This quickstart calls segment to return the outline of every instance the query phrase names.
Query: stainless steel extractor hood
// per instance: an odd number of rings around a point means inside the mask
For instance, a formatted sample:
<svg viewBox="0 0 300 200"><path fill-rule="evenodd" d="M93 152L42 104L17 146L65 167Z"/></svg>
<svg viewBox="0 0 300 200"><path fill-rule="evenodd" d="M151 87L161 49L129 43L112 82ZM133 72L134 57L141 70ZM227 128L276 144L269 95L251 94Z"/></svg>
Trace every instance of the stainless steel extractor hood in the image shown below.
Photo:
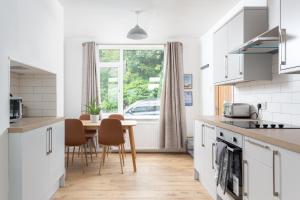
<svg viewBox="0 0 300 200"><path fill-rule="evenodd" d="M278 51L279 44L280 40L279 35L279 26L267 31L245 43L239 47L229 52L229 54L270 54L277 53Z"/></svg>

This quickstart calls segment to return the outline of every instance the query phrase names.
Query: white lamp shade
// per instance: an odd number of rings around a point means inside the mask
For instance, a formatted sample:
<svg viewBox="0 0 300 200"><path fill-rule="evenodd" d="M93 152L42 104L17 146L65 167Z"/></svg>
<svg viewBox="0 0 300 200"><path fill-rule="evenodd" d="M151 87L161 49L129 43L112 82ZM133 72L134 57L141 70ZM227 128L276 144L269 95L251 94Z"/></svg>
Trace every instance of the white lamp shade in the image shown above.
<svg viewBox="0 0 300 200"><path fill-rule="evenodd" d="M148 36L145 30L143 29L138 25L137 25L129 31L127 35L127 37L128 39L139 40L147 38Z"/></svg>

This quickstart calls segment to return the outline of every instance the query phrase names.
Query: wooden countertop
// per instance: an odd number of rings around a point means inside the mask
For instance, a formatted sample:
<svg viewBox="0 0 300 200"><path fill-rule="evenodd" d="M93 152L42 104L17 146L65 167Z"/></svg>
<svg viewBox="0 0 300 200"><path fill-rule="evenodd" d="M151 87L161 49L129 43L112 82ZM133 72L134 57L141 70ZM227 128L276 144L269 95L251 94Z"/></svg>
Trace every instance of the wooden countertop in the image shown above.
<svg viewBox="0 0 300 200"><path fill-rule="evenodd" d="M195 118L195 120L203 121L203 122L222 128L238 133L242 135L256 139L285 149L299 153L300 153L300 129L246 129L223 123L220 121L228 121L235 120L240 121L246 119L237 119L227 118L220 116L200 116Z"/></svg>
<svg viewBox="0 0 300 200"><path fill-rule="evenodd" d="M50 125L57 122L62 121L65 119L62 117L33 117L31 118L24 118L14 123L10 124L10 126L8 129L8 133L21 133L29 131L35 129L45 126Z"/></svg>

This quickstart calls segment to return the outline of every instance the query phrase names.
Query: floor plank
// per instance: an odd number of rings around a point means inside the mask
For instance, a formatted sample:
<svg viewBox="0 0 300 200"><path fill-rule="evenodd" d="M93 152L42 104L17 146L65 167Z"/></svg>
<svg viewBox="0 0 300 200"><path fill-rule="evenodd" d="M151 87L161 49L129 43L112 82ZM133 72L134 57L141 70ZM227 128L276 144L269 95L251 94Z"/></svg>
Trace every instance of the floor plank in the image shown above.
<svg viewBox="0 0 300 200"><path fill-rule="evenodd" d="M208 194L199 183L193 179L193 161L189 155L183 154L140 154L137 154L137 173L134 173L131 161L131 157L127 153L124 170L124 174L120 173L119 159L117 154L110 154L107 161L102 169L101 176L98 176L99 156L92 163L89 157L89 166L85 168L85 174L82 173L80 159L76 156L72 165L70 161L69 169L67 171L66 186L62 188L54 195L53 200L99 200L103 199L120 200L177 200L211 200Z"/></svg>

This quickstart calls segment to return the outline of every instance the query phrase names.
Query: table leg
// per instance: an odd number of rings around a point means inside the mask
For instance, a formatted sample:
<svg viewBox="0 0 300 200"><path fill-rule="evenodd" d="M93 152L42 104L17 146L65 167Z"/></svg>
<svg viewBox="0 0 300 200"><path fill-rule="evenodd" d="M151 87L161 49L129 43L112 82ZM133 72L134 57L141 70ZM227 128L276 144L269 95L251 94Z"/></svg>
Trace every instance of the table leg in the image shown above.
<svg viewBox="0 0 300 200"><path fill-rule="evenodd" d="M133 127L131 127L133 126L129 127L129 133L130 145L131 149L132 159L134 171L135 173L137 169L136 168L136 156L135 143L134 136Z"/></svg>

